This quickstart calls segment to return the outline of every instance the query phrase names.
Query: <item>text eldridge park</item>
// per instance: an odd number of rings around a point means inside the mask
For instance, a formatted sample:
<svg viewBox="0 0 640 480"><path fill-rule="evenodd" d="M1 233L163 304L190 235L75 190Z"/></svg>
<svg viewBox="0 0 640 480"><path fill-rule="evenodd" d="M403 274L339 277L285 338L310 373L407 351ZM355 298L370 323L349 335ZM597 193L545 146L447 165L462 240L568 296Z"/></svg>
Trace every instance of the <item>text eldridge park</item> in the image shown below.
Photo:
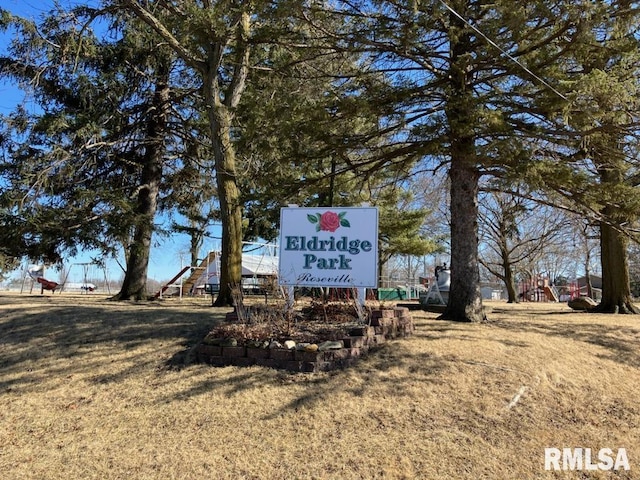
<svg viewBox="0 0 640 480"><path fill-rule="evenodd" d="M304 254L304 264L302 268L310 269L314 267L318 269L351 270L352 268L350 264L351 259L344 254L357 255L362 252L370 252L373 247L371 241L355 239L351 241L348 237L344 236L337 239L332 236L327 239L321 239L317 236L308 237L304 236L285 236L285 251L315 252ZM322 252L342 252L335 256L318 256Z"/></svg>

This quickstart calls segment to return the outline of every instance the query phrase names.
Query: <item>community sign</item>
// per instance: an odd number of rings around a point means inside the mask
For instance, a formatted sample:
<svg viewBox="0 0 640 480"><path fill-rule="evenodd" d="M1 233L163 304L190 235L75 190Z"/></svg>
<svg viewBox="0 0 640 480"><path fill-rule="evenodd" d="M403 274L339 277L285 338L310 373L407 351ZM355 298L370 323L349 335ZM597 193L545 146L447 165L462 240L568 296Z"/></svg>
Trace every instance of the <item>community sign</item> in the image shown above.
<svg viewBox="0 0 640 480"><path fill-rule="evenodd" d="M325 207L313 208L292 208L281 208L280 225L279 271L279 284L285 286L334 287L348 288L353 287L376 288L378 275L378 209L373 207L357 208Z"/></svg>

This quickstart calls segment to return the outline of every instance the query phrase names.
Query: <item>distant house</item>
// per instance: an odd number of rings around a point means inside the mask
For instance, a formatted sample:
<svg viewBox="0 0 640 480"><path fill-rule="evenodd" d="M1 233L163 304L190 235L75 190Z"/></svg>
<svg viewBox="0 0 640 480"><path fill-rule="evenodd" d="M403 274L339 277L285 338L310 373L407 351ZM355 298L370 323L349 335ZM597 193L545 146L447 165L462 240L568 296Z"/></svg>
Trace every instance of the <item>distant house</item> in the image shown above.
<svg viewBox="0 0 640 480"><path fill-rule="evenodd" d="M497 283L481 283L481 294L483 299L490 300L502 300L507 298L507 294L504 285Z"/></svg>
<svg viewBox="0 0 640 480"><path fill-rule="evenodd" d="M270 287L270 279L273 283L278 275L278 257L274 255L257 255L246 253L242 253L242 287L245 293L262 293L265 289ZM219 256L216 252L212 252L209 256L201 265L201 273L195 276L190 286L193 291L187 293L201 294L212 289L218 290L220 282L220 261ZM199 273L195 271L192 273Z"/></svg>
<svg viewBox="0 0 640 480"><path fill-rule="evenodd" d="M602 277L595 275L589 275L593 292L594 300L598 300L601 298L602 286ZM581 296L588 296L587 281L587 276L583 276L577 278L575 282L577 283Z"/></svg>

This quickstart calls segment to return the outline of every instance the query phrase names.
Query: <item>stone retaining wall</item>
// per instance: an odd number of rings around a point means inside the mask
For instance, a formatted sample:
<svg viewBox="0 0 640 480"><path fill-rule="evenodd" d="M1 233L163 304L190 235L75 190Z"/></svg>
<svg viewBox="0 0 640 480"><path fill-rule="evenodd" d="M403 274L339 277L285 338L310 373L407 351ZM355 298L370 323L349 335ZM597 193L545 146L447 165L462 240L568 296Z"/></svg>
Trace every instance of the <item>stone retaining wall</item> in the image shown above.
<svg viewBox="0 0 640 480"><path fill-rule="evenodd" d="M351 328L348 335L338 342L326 342L326 348L321 343L316 350L309 349L263 348L254 348L246 346L221 346L202 343L195 348L198 361L215 366L250 366L255 365L297 372L312 372L333 370L348 367L371 350L384 344L387 340L412 335L414 328L413 321L406 307L397 307L392 309L372 310L370 325Z"/></svg>

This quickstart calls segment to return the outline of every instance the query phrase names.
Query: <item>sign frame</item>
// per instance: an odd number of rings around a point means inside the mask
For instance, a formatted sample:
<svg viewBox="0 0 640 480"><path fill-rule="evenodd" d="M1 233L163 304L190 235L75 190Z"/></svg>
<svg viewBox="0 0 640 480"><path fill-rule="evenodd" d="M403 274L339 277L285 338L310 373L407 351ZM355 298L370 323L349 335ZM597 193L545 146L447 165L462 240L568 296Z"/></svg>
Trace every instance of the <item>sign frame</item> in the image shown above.
<svg viewBox="0 0 640 480"><path fill-rule="evenodd" d="M377 207L282 207L280 213L279 282L281 286L352 288L378 288L378 211Z"/></svg>

